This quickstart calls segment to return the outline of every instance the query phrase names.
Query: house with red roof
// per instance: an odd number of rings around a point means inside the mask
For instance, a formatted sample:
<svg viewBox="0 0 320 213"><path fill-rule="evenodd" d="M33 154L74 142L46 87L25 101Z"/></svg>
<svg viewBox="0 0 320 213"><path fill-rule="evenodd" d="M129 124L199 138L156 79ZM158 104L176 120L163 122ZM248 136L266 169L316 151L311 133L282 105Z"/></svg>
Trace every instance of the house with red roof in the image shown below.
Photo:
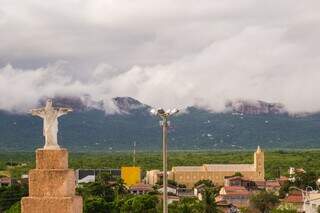
<svg viewBox="0 0 320 213"><path fill-rule="evenodd" d="M224 186L242 186L246 188L246 189L250 191L251 190L255 190L257 188L255 182L249 179L239 176L231 176L229 177L225 177L224 182Z"/></svg>
<svg viewBox="0 0 320 213"><path fill-rule="evenodd" d="M267 180L266 183L266 190L270 192L275 192L277 195L281 187L280 183L276 180Z"/></svg>
<svg viewBox="0 0 320 213"><path fill-rule="evenodd" d="M249 205L249 199L252 193L253 192L248 191L245 187L241 186L225 186L220 189L219 195L217 199L217 201L225 201L228 203L230 203L238 207L248 207Z"/></svg>
<svg viewBox="0 0 320 213"><path fill-rule="evenodd" d="M298 212L302 212L303 210L304 199L303 194L301 191L295 190L293 192L292 190L288 196L284 198L283 203L287 205L293 206Z"/></svg>
<svg viewBox="0 0 320 213"><path fill-rule="evenodd" d="M5 186L10 186L18 182L16 180L9 177L1 177L0 180L0 187Z"/></svg>
<svg viewBox="0 0 320 213"><path fill-rule="evenodd" d="M137 194L137 195L141 194L145 194L149 192L152 192L153 190L152 186L148 184L140 183L133 185L129 188L130 193L133 194Z"/></svg>

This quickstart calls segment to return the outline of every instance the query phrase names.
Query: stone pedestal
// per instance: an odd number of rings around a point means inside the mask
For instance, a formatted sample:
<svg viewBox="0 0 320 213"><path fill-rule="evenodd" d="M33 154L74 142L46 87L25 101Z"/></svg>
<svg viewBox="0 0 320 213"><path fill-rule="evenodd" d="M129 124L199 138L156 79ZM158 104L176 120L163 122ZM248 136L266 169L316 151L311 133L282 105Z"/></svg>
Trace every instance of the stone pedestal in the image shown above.
<svg viewBox="0 0 320 213"><path fill-rule="evenodd" d="M82 213L82 208L83 204L81 196L75 196L75 176L74 171L68 168L68 153L66 149L49 150L41 149L36 149L36 169L30 170L29 175L29 197L22 198L21 205L22 213Z"/></svg>

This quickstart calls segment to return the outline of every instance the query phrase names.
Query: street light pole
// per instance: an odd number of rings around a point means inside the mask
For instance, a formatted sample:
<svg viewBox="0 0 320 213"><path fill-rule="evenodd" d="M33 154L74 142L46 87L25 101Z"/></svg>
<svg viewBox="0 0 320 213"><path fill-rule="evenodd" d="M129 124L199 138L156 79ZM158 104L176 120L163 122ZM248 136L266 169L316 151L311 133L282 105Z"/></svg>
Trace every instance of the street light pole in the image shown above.
<svg viewBox="0 0 320 213"><path fill-rule="evenodd" d="M162 123L163 139L163 213L168 213L168 208L167 189L168 182L167 173L167 154L168 138L168 134L169 120L168 122L169 117L179 112L180 111L176 109L165 111L161 108L157 110L153 109L151 111L152 114L159 116L162 120L161 125Z"/></svg>
<svg viewBox="0 0 320 213"><path fill-rule="evenodd" d="M162 126L163 132L163 213L168 213L167 196L167 159L167 142L168 122L166 116L163 120Z"/></svg>

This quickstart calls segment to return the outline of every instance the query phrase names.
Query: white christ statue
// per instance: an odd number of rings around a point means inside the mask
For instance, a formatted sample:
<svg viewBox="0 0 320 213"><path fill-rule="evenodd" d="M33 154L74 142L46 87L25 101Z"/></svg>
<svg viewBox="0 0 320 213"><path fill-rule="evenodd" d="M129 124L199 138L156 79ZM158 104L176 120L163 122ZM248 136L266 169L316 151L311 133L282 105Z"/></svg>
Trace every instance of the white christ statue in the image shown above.
<svg viewBox="0 0 320 213"><path fill-rule="evenodd" d="M68 112L72 112L72 108L62 108L52 107L53 103L51 99L48 99L44 108L36 109L31 110L32 115L41 117L43 120L43 134L45 138L45 144L44 149L60 149L60 148L57 141L58 127L58 117L68 113Z"/></svg>

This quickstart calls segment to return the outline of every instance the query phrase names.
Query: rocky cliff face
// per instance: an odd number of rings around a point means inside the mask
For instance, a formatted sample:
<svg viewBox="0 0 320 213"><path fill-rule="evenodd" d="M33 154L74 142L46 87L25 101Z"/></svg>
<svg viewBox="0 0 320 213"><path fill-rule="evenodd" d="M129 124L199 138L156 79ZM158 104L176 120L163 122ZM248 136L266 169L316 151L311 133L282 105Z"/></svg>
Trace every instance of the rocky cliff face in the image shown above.
<svg viewBox="0 0 320 213"><path fill-rule="evenodd" d="M93 109L100 110L104 110L104 105L103 101L96 101L92 100L90 96L83 96L79 97L73 96L57 96L53 98L53 102L55 107L67 107L72 108L75 112L79 112L88 111ZM44 107L46 103L47 97L43 97L39 102L38 107Z"/></svg>
<svg viewBox="0 0 320 213"><path fill-rule="evenodd" d="M113 98L113 102L120 112L121 113L126 113L124 114L135 112L133 111L140 110L146 110L150 109L150 106L146 105L142 103L137 100L130 97L115 97L117 98Z"/></svg>
<svg viewBox="0 0 320 213"><path fill-rule="evenodd" d="M227 103L226 102L226 107L227 111L229 111L237 113L254 115L265 114L280 114L287 113L287 112L282 104L276 103L269 103L262 101L247 101L242 100L238 101L231 101Z"/></svg>
<svg viewBox="0 0 320 213"><path fill-rule="evenodd" d="M105 110L103 101L93 101L89 96L77 97L72 96L66 97L55 96L53 99L54 106L59 107L68 107L72 108L75 112L79 112L91 110L92 109ZM113 104L118 109L115 111L121 114L128 114L136 112L138 110L149 110L151 107L142 103L137 100L130 97L116 97L112 99ZM41 107L46 106L45 105L47 98L44 98L39 101L38 107Z"/></svg>
<svg viewBox="0 0 320 213"><path fill-rule="evenodd" d="M278 103L270 103L262 101L257 101L240 100L236 101L230 101L226 103L226 111L229 112L235 113L252 115L269 114L282 114L287 113L286 109L282 104ZM104 110L103 102L94 102L91 98L87 96L81 97L55 97L53 100L55 106L62 107L70 107L79 112L94 109ZM130 97L114 97L112 101L117 110L121 114L127 114L134 113L138 111L149 111L151 107L142 103L135 99ZM39 106L44 106L46 99L44 98L39 102Z"/></svg>

